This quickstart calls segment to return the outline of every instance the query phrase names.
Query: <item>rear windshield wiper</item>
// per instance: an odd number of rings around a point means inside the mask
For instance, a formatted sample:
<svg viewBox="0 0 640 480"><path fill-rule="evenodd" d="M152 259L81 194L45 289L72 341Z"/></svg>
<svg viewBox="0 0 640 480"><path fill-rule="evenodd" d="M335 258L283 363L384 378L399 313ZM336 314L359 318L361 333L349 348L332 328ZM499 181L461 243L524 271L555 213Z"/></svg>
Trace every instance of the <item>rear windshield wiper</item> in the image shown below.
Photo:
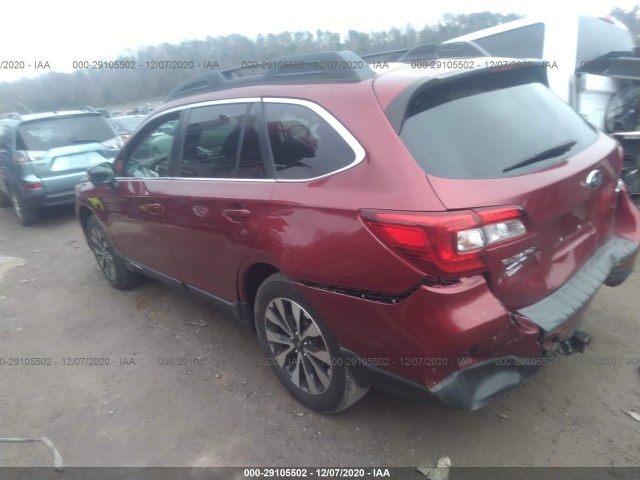
<svg viewBox="0 0 640 480"><path fill-rule="evenodd" d="M528 165L559 156L567 152L576 145L577 141L573 140L569 140L547 149L537 154L506 168L501 171L505 173Z"/></svg>

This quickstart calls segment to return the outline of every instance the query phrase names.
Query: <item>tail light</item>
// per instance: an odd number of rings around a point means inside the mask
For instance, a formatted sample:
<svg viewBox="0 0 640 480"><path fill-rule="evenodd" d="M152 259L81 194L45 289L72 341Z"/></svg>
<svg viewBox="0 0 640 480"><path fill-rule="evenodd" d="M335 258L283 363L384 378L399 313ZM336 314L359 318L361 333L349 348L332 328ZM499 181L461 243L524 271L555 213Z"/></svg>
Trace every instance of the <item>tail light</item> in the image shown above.
<svg viewBox="0 0 640 480"><path fill-rule="evenodd" d="M131 134L122 134L121 137L122 141L125 142L129 139L130 135Z"/></svg>
<svg viewBox="0 0 640 480"><path fill-rule="evenodd" d="M23 183L22 185L24 189L29 190L33 190L42 189L43 187L42 183L38 182L33 182L35 183Z"/></svg>
<svg viewBox="0 0 640 480"><path fill-rule="evenodd" d="M41 159L46 156L47 151L35 151L21 150L17 150L14 154L14 162L22 164L37 161Z"/></svg>
<svg viewBox="0 0 640 480"><path fill-rule="evenodd" d="M481 254L485 247L524 235L526 231L523 210L513 207L496 208L436 213L399 212L362 210L361 215L367 227L387 246L411 264L426 273L444 277L456 277L484 272L487 268Z"/></svg>

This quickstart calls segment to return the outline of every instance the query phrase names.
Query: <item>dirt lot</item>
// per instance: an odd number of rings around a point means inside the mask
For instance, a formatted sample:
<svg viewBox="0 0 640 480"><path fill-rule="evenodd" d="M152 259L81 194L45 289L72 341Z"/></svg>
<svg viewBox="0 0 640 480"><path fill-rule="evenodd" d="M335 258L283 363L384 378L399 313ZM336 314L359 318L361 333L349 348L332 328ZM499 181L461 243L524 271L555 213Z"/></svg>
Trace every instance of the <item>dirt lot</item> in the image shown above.
<svg viewBox="0 0 640 480"><path fill-rule="evenodd" d="M203 305L150 280L131 292L113 291L102 277L85 243L71 209L52 210L43 222L30 228L21 227L7 208L0 210L0 359L0 437L47 437L54 442L68 466L274 466L309 465L402 466L434 465L440 457L449 456L454 466L640 466L640 423L622 410L640 411L640 319L639 310L640 274L635 274L619 289L602 288L582 324L595 339L586 355L562 358L540 371L530 382L478 412L454 411L435 403L419 404L375 390L352 408L337 416L323 416L303 409L284 390L261 360L257 339L239 325ZM0 443L0 466L51 466L51 456L42 445ZM69 357L108 358L111 365L66 366ZM9 365L10 358L50 358L51 366ZM196 359L199 364L175 365Z"/></svg>

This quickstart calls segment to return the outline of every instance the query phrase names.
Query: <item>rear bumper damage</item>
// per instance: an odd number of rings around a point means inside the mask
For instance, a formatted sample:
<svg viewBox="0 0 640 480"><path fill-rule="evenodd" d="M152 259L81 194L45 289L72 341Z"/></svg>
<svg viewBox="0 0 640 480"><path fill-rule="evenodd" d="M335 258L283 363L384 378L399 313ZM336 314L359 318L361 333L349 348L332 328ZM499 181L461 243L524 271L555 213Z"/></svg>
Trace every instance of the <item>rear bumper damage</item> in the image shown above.
<svg viewBox="0 0 640 480"><path fill-rule="evenodd" d="M617 237L613 237L591 257L579 271L557 291L540 301L525 308L520 309L517 313L539 326L546 332L552 332L562 328L582 311L603 284L620 284L630 275L639 246L633 242Z"/></svg>
<svg viewBox="0 0 640 480"><path fill-rule="evenodd" d="M366 313L368 322L391 320L396 325L402 322L396 315L409 319L403 326L414 325L415 331L405 332L404 353L399 356L390 350L391 345L400 347L399 339L387 335L388 362L371 361L373 354L379 361L382 352L365 355L353 353L356 349L343 349L342 353L346 363L354 372L359 383L366 386L372 386L413 399L437 398L450 407L472 410L480 408L502 393L523 383L541 367L551 364L554 353L567 354L583 351L591 340L590 335L577 331L584 312L602 284L619 283L631 273L638 250L638 243L615 236L598 250L592 257L563 287L539 302L513 312L495 310L489 317L489 304L477 303L478 308L471 308L472 302L453 320L460 325L469 320L462 330L438 330L442 325L434 307L425 317L425 304L431 304L430 292L424 286L398 305L379 306ZM442 358L448 356L448 362L422 364L418 367L410 360L420 353L414 350L419 343L423 349L423 356ZM374 303L341 296L346 305L357 301L360 312L365 304L370 306ZM484 353L475 355L469 345L480 345ZM494 298L487 289L477 298ZM405 342L408 335L419 339L414 344ZM430 329L430 335L420 338L420 334L425 328ZM490 338L495 339L490 347L486 345ZM337 295L323 291L320 295ZM485 318L478 321L478 313ZM495 333L503 335L496 340ZM433 353L440 346L440 352Z"/></svg>
<svg viewBox="0 0 640 480"><path fill-rule="evenodd" d="M638 245L631 241L617 237L613 237L593 255L589 261L562 287L552 294L537 303L517 311L516 315L540 327L543 338L543 348L548 353L555 352L567 355L578 351L582 353L591 340L591 336L577 330L584 311L602 285L619 285L631 274L638 251ZM473 410L482 407L497 395L523 383L542 366L551 362L551 356L530 358L524 357L498 357L477 363L454 373L429 390L449 406Z"/></svg>

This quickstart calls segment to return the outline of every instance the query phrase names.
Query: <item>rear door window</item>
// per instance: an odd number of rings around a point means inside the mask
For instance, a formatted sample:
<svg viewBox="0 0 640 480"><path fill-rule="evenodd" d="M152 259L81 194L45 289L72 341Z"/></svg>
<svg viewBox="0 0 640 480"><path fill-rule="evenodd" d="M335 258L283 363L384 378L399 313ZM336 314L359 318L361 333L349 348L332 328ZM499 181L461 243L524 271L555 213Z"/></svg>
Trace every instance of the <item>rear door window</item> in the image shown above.
<svg viewBox="0 0 640 480"><path fill-rule="evenodd" d="M593 128L546 87L540 83L502 84L501 76L493 73L493 77L482 76L474 81L456 81L424 91L411 104L401 131L401 138L415 159L426 172L438 177L468 179L498 178L522 174L544 168L584 149L596 140L597 134ZM537 161L530 160L551 150L551 154L544 155ZM514 169L517 164L530 161L530 164Z"/></svg>
<svg viewBox="0 0 640 480"><path fill-rule="evenodd" d="M39 120L27 121L21 124L18 129L17 150L47 151L54 148L89 143L101 143L116 137L116 133L103 116L98 114L92 115L81 115L54 117Z"/></svg>
<svg viewBox="0 0 640 480"><path fill-rule="evenodd" d="M192 110L189 116L180 161L179 173L181 177L202 178L226 178L259 179L267 177L257 129L257 120L258 104L234 103L199 107Z"/></svg>
<svg viewBox="0 0 640 480"><path fill-rule="evenodd" d="M357 154L344 137L318 113L305 106L291 103L266 103L265 104L265 113L271 149L276 167L277 179L300 180L316 178L346 168L357 161Z"/></svg>

